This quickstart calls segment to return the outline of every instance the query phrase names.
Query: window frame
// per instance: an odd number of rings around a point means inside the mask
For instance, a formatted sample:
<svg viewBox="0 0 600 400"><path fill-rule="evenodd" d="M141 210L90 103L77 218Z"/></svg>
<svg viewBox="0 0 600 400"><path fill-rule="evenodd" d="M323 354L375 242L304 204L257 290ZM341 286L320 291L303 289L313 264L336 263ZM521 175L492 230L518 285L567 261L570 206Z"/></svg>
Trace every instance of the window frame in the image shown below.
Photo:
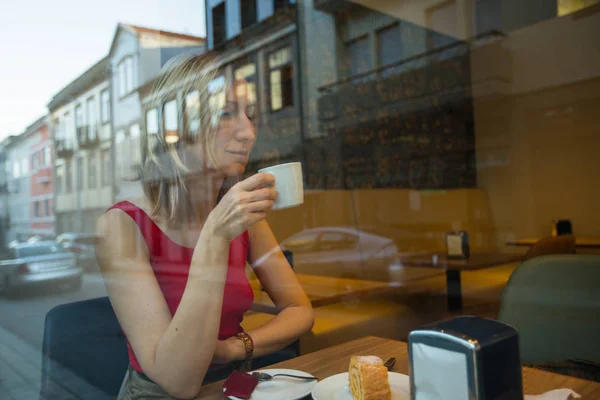
<svg viewBox="0 0 600 400"><path fill-rule="evenodd" d="M111 166L110 162L111 158L110 149L103 149L101 152L101 186L103 187L110 186L112 181L111 170Z"/></svg>
<svg viewBox="0 0 600 400"><path fill-rule="evenodd" d="M97 189L97 163L96 165L97 160L96 153L90 153L87 159L87 189Z"/></svg>
<svg viewBox="0 0 600 400"><path fill-rule="evenodd" d="M255 98L254 107L256 108L255 117L253 121L252 121L254 125L257 125L261 115L261 101L262 101L260 88L259 87L259 76L260 72L258 58L258 53L252 53L240 58L239 58L232 63L232 77L235 84L236 78L236 71L252 63L255 67L254 77L252 82L254 85L254 94Z"/></svg>
<svg viewBox="0 0 600 400"><path fill-rule="evenodd" d="M101 90L100 97L100 121L102 125L104 125L110 122L111 118L110 99L110 92L108 88ZM105 107L104 101L104 97L106 94L107 100L106 106ZM105 115L106 113L106 117L105 119Z"/></svg>
<svg viewBox="0 0 600 400"><path fill-rule="evenodd" d="M296 44L290 37L283 42L278 43L272 48L265 52L265 59L266 77L265 77L267 97L267 105L270 114L276 114L291 110L296 108L296 93L297 89L295 79L296 62L294 49L295 49ZM282 68L290 65L292 69L291 80L291 85L292 91L291 98L292 104L287 106L282 103L282 107L278 109L274 110L272 106L272 95L271 73L276 70L281 70ZM290 61L276 67L271 67L269 61L268 57L286 48L290 48Z"/></svg>
<svg viewBox="0 0 600 400"><path fill-rule="evenodd" d="M182 123L183 127L182 128L184 138L194 139L197 133L192 134L192 132L190 129L189 124L192 119L189 118L188 111L192 107L188 107L188 97L195 93L198 97L198 107L197 112L198 118L200 125L198 129L197 135L201 135L202 125L202 120L200 103L201 101L200 94L199 90L195 89L182 94L182 119L183 119Z"/></svg>
<svg viewBox="0 0 600 400"><path fill-rule="evenodd" d="M64 178L65 180L65 194L69 194L73 192L72 170L73 170L71 163L72 164L71 160L69 160L64 164L65 166Z"/></svg>
<svg viewBox="0 0 600 400"><path fill-rule="evenodd" d="M135 59L134 54L129 54L121 58L117 65L117 91L120 99L127 97L134 92L135 92L137 83L135 71ZM129 62L131 67L131 77L128 73L128 68Z"/></svg>
<svg viewBox="0 0 600 400"><path fill-rule="evenodd" d="M153 150L153 146L155 145L151 139L151 135L155 135L149 132L148 127L148 114L153 111L156 112L156 125L157 129L156 136L156 142L160 141L162 136L161 107L157 106L153 107L143 108L144 113L143 124L143 128L145 132L146 140L146 145L149 149Z"/></svg>
<svg viewBox="0 0 600 400"><path fill-rule="evenodd" d="M91 140L95 140L98 135L97 132L98 119L96 114L97 108L95 103L96 101L96 96L93 95L86 98L85 103L85 113L86 117L85 119L86 123L85 124L88 128L88 138Z"/></svg>
<svg viewBox="0 0 600 400"><path fill-rule="evenodd" d="M242 31L249 28L258 23L258 4L257 0L239 0L240 20L240 26ZM244 5L249 3L253 4L254 15L252 19L245 21Z"/></svg>
<svg viewBox="0 0 600 400"><path fill-rule="evenodd" d="M402 47L403 44L402 39L402 31L401 24L398 20L392 23L384 26L380 28L375 31L375 39L376 45L375 52L376 60L377 64L375 68L380 68L388 66L393 65L399 62L404 58L404 50ZM381 57L383 52L381 50L381 34L386 31L390 30L392 29L397 29L397 42L401 47L400 52L401 54L399 59L395 61L385 64L382 63Z"/></svg>
<svg viewBox="0 0 600 400"><path fill-rule="evenodd" d="M343 43L345 56L348 62L348 66L347 77L352 78L362 74L373 70L372 59L372 50L374 50L370 48L370 41L369 34L365 34L351 39ZM367 53L367 60L368 64L366 70L355 73L353 73L352 68L352 59L350 50L350 46L362 41L366 41Z"/></svg>
<svg viewBox="0 0 600 400"><path fill-rule="evenodd" d="M212 22L211 20L212 33L211 31L213 42L213 48L220 44L226 41L228 32L227 15L226 2L225 0L211 8L211 16ZM222 20L223 22L220 34L218 41L215 34L215 10L222 7L223 11L223 16Z"/></svg>
<svg viewBox="0 0 600 400"><path fill-rule="evenodd" d="M160 128L162 129L162 139L166 144L166 137L168 132L166 127L167 121L167 114L165 111L167 105L174 102L175 106L175 120L177 124L176 132L179 139L178 141L182 140L182 135L181 118L180 114L178 110L180 110L179 105L179 100L176 95L172 95L163 102L161 106L161 113L162 117L159 121L161 124Z"/></svg>
<svg viewBox="0 0 600 400"><path fill-rule="evenodd" d="M64 181L65 169L64 164L60 164L62 165L57 165L56 168L55 173L56 179L54 183L54 187L57 195L63 194L63 190L66 189L62 186L64 185Z"/></svg>

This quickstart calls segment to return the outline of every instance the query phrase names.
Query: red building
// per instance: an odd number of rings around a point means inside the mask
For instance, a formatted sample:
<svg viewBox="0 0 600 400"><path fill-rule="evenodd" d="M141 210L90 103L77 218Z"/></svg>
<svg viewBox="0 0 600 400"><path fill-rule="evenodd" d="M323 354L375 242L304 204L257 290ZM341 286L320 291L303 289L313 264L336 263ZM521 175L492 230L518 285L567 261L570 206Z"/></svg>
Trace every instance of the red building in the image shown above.
<svg viewBox="0 0 600 400"><path fill-rule="evenodd" d="M30 210L31 232L36 235L45 236L53 236L55 232L54 199L53 177L52 142L47 121L47 117L42 117L31 125L27 129L35 139L32 144L30 155L30 166L31 170L30 181Z"/></svg>

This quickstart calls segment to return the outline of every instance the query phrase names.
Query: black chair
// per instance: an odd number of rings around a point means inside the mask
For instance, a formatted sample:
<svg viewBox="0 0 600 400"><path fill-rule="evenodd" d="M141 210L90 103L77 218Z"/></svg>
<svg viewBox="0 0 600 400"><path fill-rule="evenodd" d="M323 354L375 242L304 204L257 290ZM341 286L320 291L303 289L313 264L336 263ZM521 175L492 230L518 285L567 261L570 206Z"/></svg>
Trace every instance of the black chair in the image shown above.
<svg viewBox="0 0 600 400"><path fill-rule="evenodd" d="M128 357L125 339L108 298L108 296L56 306L46 314L42 352L42 373L41 398L46 399L71 398L90 400L114 399L117 395L128 365Z"/></svg>

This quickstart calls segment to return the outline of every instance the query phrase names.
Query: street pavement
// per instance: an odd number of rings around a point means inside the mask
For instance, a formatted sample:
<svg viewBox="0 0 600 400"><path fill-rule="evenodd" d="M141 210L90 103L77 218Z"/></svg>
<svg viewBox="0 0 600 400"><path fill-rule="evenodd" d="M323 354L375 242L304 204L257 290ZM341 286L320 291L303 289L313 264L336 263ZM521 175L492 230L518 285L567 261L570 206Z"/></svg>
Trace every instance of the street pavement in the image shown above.
<svg viewBox="0 0 600 400"><path fill-rule="evenodd" d="M0 400L20 400L39 399L41 376L41 351L46 313L56 306L62 304L106 295L104 284L100 273L86 273L84 277L81 289L74 292L66 287L41 288L25 290L18 298L12 299L0 296Z"/></svg>

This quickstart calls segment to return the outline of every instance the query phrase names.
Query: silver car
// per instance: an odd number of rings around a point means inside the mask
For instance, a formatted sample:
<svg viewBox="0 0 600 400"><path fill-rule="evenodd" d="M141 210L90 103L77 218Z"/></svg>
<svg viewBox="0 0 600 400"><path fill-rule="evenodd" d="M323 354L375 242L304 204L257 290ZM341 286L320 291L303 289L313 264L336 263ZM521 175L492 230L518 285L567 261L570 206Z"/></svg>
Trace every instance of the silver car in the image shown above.
<svg viewBox="0 0 600 400"><path fill-rule="evenodd" d="M397 262L398 248L392 239L362 231L352 227L335 226L309 229L297 233L281 242L281 249L291 251L293 255L294 269L297 273L333 277L359 278L372 280L390 281L390 268Z"/></svg>
<svg viewBox="0 0 600 400"><path fill-rule="evenodd" d="M21 288L38 285L57 283L66 283L76 290L81 287L83 271L76 263L76 257L57 243L53 241L41 241L33 243L18 243L7 250L0 259L0 292L4 291L9 298L16 296Z"/></svg>
<svg viewBox="0 0 600 400"><path fill-rule="evenodd" d="M72 253L76 256L78 266L88 271L97 271L98 269L95 251L95 246L96 236L93 234L85 233L81 234L75 233L63 233L56 238L56 242L60 244L64 248Z"/></svg>

